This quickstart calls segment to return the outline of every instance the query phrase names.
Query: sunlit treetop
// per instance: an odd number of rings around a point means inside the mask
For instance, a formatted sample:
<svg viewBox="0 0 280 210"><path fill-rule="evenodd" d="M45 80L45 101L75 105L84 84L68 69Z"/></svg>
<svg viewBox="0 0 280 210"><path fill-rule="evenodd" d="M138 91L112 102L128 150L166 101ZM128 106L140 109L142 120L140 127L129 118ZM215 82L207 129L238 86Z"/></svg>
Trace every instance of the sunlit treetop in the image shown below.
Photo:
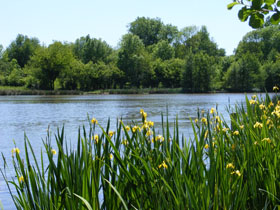
<svg viewBox="0 0 280 210"><path fill-rule="evenodd" d="M264 26L265 22L270 23L274 25L278 25L280 21L280 1L278 0L235 0L231 3L227 5L228 9L232 9L234 6L238 5L242 6L238 13L238 17L242 22L249 21L249 25L253 28L260 28Z"/></svg>

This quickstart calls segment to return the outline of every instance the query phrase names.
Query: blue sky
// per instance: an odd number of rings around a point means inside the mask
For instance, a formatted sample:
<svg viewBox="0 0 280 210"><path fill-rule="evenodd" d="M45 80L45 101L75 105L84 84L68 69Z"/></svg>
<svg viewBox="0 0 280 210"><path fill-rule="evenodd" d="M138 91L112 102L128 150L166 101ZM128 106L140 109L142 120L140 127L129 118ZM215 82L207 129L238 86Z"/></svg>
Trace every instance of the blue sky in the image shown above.
<svg viewBox="0 0 280 210"><path fill-rule="evenodd" d="M104 40L113 47L116 47L124 34L127 33L129 23L133 21L139 16L154 18L159 17L166 24L171 24L176 26L180 29L187 26L195 25L197 26L206 25L210 35L220 48L224 48L228 55L232 54L234 49L245 34L252 30L247 23L240 22L237 17L238 8L236 7L229 11L226 7L232 0L215 0L217 1L204 0L197 1L183 0L86 0L0 0L0 10L0 42L5 48L16 38L17 34L22 34L31 37L37 37L41 43L46 45L51 44L54 40L61 41L73 42L78 38L88 34L92 37L96 38L100 38Z"/></svg>

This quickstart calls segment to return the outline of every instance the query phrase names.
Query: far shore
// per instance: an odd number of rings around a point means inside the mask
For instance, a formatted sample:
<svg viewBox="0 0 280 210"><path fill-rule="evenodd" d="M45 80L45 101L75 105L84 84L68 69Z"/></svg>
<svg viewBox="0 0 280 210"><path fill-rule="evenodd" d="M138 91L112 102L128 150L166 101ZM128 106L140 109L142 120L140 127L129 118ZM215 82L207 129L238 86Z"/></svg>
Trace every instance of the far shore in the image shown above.
<svg viewBox="0 0 280 210"><path fill-rule="evenodd" d="M91 91L69 90L42 90L30 89L23 87L22 87L0 86L0 96L17 95L93 95L91 94L98 95L119 94L183 94L181 93L189 94L194 92L186 92L181 88L145 88L117 89L108 89ZM236 92L231 92L224 90L220 90L222 91L199 92L200 93L207 93L211 94L216 93L234 93ZM252 90L254 91L246 91L249 92L261 92L257 90ZM241 92L237 92L235 93L239 93Z"/></svg>

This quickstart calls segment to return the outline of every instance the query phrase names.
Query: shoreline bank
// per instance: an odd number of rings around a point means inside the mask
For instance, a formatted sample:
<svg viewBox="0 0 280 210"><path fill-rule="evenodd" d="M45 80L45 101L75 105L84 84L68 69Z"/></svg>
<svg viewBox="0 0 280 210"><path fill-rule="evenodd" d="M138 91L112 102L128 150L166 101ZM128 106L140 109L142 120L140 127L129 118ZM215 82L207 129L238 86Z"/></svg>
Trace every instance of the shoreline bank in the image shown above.
<svg viewBox="0 0 280 210"><path fill-rule="evenodd" d="M242 92L231 92L224 90L219 91L199 92L184 92L182 88L159 88L129 89L109 89L90 91L68 90L34 90L21 87L7 87L4 86L0 87L0 96L19 95L99 95L120 94L203 94L207 93L211 94L220 93L244 93ZM247 93L251 93L253 92L257 93L262 91L247 91Z"/></svg>

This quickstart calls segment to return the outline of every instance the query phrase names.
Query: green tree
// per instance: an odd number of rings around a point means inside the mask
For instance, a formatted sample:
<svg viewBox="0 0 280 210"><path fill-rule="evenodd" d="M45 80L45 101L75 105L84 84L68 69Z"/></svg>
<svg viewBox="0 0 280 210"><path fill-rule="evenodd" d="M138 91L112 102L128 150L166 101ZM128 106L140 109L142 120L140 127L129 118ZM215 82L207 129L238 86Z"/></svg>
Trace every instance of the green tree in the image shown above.
<svg viewBox="0 0 280 210"><path fill-rule="evenodd" d="M181 83L183 72L183 68L185 63L184 60L176 58L175 58L163 61L160 59L153 61L152 66L154 74L152 87L159 87L172 88L176 88L181 87Z"/></svg>
<svg viewBox="0 0 280 210"><path fill-rule="evenodd" d="M7 85L16 86L20 86L24 84L24 78L23 80L24 74L22 70L15 59L14 59L9 62L7 59L8 58L3 58L1 59L0 60L0 85Z"/></svg>
<svg viewBox="0 0 280 210"><path fill-rule="evenodd" d="M125 74L125 82L131 86L138 87L140 87L142 74L145 68L149 68L147 62L145 58L145 49L144 45L142 41L138 36L131 34L127 34L123 36L121 43L121 47L119 51L118 58L119 58L117 64L119 69L123 71Z"/></svg>
<svg viewBox="0 0 280 210"><path fill-rule="evenodd" d="M19 34L16 38L16 40L11 43L6 50L7 55L10 61L15 58L22 69L26 63L27 65L27 63L38 47L40 47L39 42L40 41L36 38L29 38L26 36Z"/></svg>
<svg viewBox="0 0 280 210"><path fill-rule="evenodd" d="M162 60L168 60L174 58L175 54L174 48L165 40L162 40L153 46L153 56L156 58L160 58Z"/></svg>
<svg viewBox="0 0 280 210"><path fill-rule="evenodd" d="M214 74L213 63L214 65L215 59L213 56L209 56L209 55L202 51L199 52L195 54L190 52L188 56L187 55L184 71L183 73L182 86L185 92L206 92L210 91L211 87L211 81Z"/></svg>
<svg viewBox="0 0 280 210"><path fill-rule="evenodd" d="M253 54L259 59L261 63L265 62L268 58L270 52L274 49L279 52L280 52L280 26L267 26L269 27L259 29L249 32L243 37L236 50L236 56L239 58L243 56L244 54L248 53Z"/></svg>
<svg viewBox="0 0 280 210"><path fill-rule="evenodd" d="M0 44L0 59L2 59L3 53L3 45Z"/></svg>
<svg viewBox="0 0 280 210"><path fill-rule="evenodd" d="M85 64L83 64L80 60L72 59L74 58L68 60L70 61L69 65L67 65L67 67L61 69L58 76L57 77L57 83L60 89L70 90L74 90L79 89L80 76L80 72L82 68L83 69Z"/></svg>
<svg viewBox="0 0 280 210"><path fill-rule="evenodd" d="M211 56L223 56L225 55L225 51L222 49L219 50L217 44L210 39L210 36L206 27L207 26L202 26L199 32L198 32L194 35L188 39L186 41L186 45L187 51L190 50L194 53L197 53L201 51Z"/></svg>
<svg viewBox="0 0 280 210"><path fill-rule="evenodd" d="M249 20L249 25L253 28L258 28L263 27L265 23L265 19L270 22L270 23L275 25L279 24L280 20L280 11L279 9L280 5L280 1L276 0L234 0L232 3L228 4L228 9L232 9L235 5L240 5L243 7L239 10L238 14L238 18L243 22Z"/></svg>
<svg viewBox="0 0 280 210"><path fill-rule="evenodd" d="M120 85L120 83L122 80L124 75L123 71L119 70L118 67L117 67L111 63L109 64L105 64L104 62L100 62L96 64L94 64L94 66L96 77L96 81L95 88L98 89L106 89L115 88Z"/></svg>
<svg viewBox="0 0 280 210"><path fill-rule="evenodd" d="M113 51L111 47L104 41L100 39L92 38L88 35L86 37L82 37L76 40L73 47L74 53L78 58L82 60L83 63L87 63L91 61L91 62L96 63L100 61L107 62L107 59Z"/></svg>
<svg viewBox="0 0 280 210"><path fill-rule="evenodd" d="M170 43L174 40L178 31L177 27L173 26L169 24L168 25L164 25L162 21L158 18L152 18L138 17L137 19L129 24L129 32L135 35L139 36L139 37L143 42L145 46L147 46L152 45L157 43L161 40L165 40L169 42Z"/></svg>
<svg viewBox="0 0 280 210"><path fill-rule="evenodd" d="M47 47L49 48L39 48L32 57L28 65L25 69L26 74L29 75L27 79L27 84L31 87L35 87L41 89L53 90L55 82L59 75L63 71L68 71L71 65L71 63L74 57L70 48L66 45L64 45L60 42L55 42Z"/></svg>
<svg viewBox="0 0 280 210"><path fill-rule="evenodd" d="M252 91L254 88L261 89L263 88L263 81L264 83L260 69L261 66L259 61L258 60L254 55L248 53L243 56L243 57L232 63L225 76L226 86L226 88L232 91Z"/></svg>
<svg viewBox="0 0 280 210"><path fill-rule="evenodd" d="M185 27L179 31L179 32L175 38L175 42L173 43L175 51L175 55L177 58L181 58L181 59L185 58L187 52L186 47L188 38L189 39L196 34L199 30L200 29L196 26L188 26L190 27Z"/></svg>
<svg viewBox="0 0 280 210"><path fill-rule="evenodd" d="M225 50L223 49L219 49L217 45L210 37L210 35L207 30L206 26L202 26L200 31L198 27L192 26L191 27L187 27L182 29L179 34L174 43L175 53L175 57L183 59L191 52L195 54L199 52L203 52L211 56L224 56L225 54Z"/></svg>
<svg viewBox="0 0 280 210"><path fill-rule="evenodd" d="M265 89L268 91L272 91L274 86L280 84L280 63L279 59L275 62L268 62L262 66L263 71L266 77L264 78L265 80Z"/></svg>
<svg viewBox="0 0 280 210"><path fill-rule="evenodd" d="M165 87L176 88L180 87L183 74L183 67L185 63L184 60L176 58L174 59L167 60L164 62L166 69L166 73L164 77L163 83Z"/></svg>

